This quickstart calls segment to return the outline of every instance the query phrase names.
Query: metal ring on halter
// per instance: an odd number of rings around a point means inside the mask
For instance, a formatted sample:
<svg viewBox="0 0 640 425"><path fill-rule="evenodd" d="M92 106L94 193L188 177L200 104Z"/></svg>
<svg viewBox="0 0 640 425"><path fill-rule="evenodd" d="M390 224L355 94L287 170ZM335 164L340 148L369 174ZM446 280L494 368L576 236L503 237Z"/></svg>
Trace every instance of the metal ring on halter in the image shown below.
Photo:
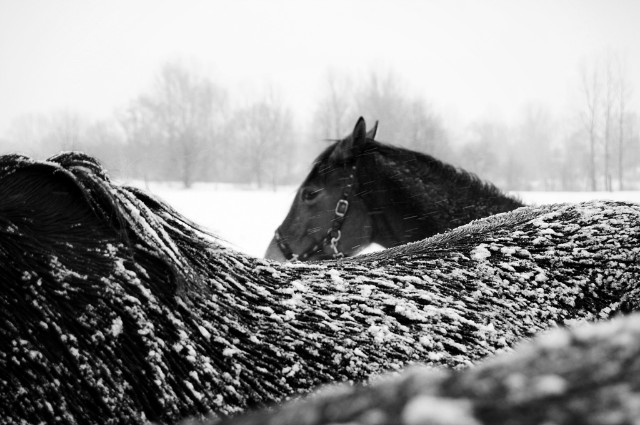
<svg viewBox="0 0 640 425"><path fill-rule="evenodd" d="M337 203L335 210L335 215L338 217L343 217L345 216L349 206L349 202L345 199L340 199Z"/></svg>
<svg viewBox="0 0 640 425"><path fill-rule="evenodd" d="M334 236L331 235L332 231L328 232L331 237L330 241L330 245L334 252L334 258L342 258L344 254L339 251L337 246L338 242L341 238L341 231L337 229L337 234L338 235Z"/></svg>

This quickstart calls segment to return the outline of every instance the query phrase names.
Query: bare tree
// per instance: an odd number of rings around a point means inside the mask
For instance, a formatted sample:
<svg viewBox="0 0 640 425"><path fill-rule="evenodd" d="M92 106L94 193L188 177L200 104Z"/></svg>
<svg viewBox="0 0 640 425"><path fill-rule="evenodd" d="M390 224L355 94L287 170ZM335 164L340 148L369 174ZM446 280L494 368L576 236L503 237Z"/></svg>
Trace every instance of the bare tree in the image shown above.
<svg viewBox="0 0 640 425"><path fill-rule="evenodd" d="M515 145L510 153L516 158L521 188L550 190L552 186L550 173L552 138L554 132L551 114L545 106L535 103L529 103L523 109L520 123L515 127L513 141Z"/></svg>
<svg viewBox="0 0 640 425"><path fill-rule="evenodd" d="M556 165L558 171L557 174L560 181L560 188L565 191L576 190L584 190L584 176L582 173L583 166L589 162L589 152L584 149L584 135L581 130L573 129L564 136L560 145L554 149L555 154L552 158L558 158Z"/></svg>
<svg viewBox="0 0 640 425"><path fill-rule="evenodd" d="M45 116L36 114L25 114L14 119L11 123L7 136L7 142L3 147L3 151L10 152L19 152L24 153L38 157L45 157L42 155L48 155L52 152L47 153L43 152L43 144L46 133L49 126L49 121Z"/></svg>
<svg viewBox="0 0 640 425"><path fill-rule="evenodd" d="M326 78L322 87L323 96L321 98L315 113L315 127L318 132L317 137L322 138L338 139L343 138L352 125L353 117L358 113L353 111L353 84L352 79L345 74L339 74L336 70L331 70L326 73Z"/></svg>
<svg viewBox="0 0 640 425"><path fill-rule="evenodd" d="M600 97L600 79L599 74L596 68L589 69L586 63L583 63L580 69L581 80L584 97L584 108L581 113L583 124L587 132L589 140L589 155L588 172L589 186L592 191L595 191L597 187L596 178L596 154L597 132Z"/></svg>
<svg viewBox="0 0 640 425"><path fill-rule="evenodd" d="M83 145L82 136L88 125L86 120L75 112L68 110L63 110L52 113L48 126L47 132L44 139L45 145L45 150L53 153L59 151L70 151L81 150Z"/></svg>
<svg viewBox="0 0 640 425"><path fill-rule="evenodd" d="M624 190L624 161L623 161L625 149L625 128L627 124L628 116L627 106L631 93L631 88L630 88L626 71L626 66L618 56L616 63L616 70L618 97L618 150L617 165L619 190Z"/></svg>
<svg viewBox="0 0 640 425"><path fill-rule="evenodd" d="M452 156L452 152L450 148L448 135L441 119L434 111L427 101L418 97L407 101L407 107L404 116L406 122L402 125L405 129L401 136L406 137L404 142L405 146L411 149L427 153L442 160L450 160Z"/></svg>
<svg viewBox="0 0 640 425"><path fill-rule="evenodd" d="M603 65L604 82L602 103L603 123L603 177L604 189L608 191L612 191L611 164L611 153L612 135L614 123L614 110L616 102L615 97L617 91L615 85L611 52L607 52Z"/></svg>
<svg viewBox="0 0 640 425"><path fill-rule="evenodd" d="M507 162L509 145L508 140L508 128L503 123L486 120L473 123L468 130L468 138L461 147L457 164L472 172L501 186L506 186L505 176L509 175L502 172L509 165Z"/></svg>
<svg viewBox="0 0 640 425"><path fill-rule="evenodd" d="M612 180L616 168L619 188L624 188L625 129L629 114L628 105L631 92L626 76L626 70L623 62L615 52L608 51L592 60L589 66L585 61L581 66L580 71L584 101L581 115L584 128L589 138L589 176L591 191L596 189L598 146L600 140L602 144L602 177L605 190L613 190Z"/></svg>
<svg viewBox="0 0 640 425"><path fill-rule="evenodd" d="M237 111L233 125L234 137L242 148L235 160L240 164L244 162L248 176L253 181L260 187L268 183L275 189L288 168L286 163L291 157L290 152L292 145L292 119L290 111L282 103L276 93L272 92L261 100Z"/></svg>
<svg viewBox="0 0 640 425"><path fill-rule="evenodd" d="M13 121L8 134L9 143L7 147L13 151L33 154L40 157L49 156L61 151L80 150L84 149L85 144L84 137L89 124L87 119L74 111L66 110L58 110L46 116L31 114L22 116Z"/></svg>
<svg viewBox="0 0 640 425"><path fill-rule="evenodd" d="M380 140L392 142L396 144L402 144L408 139L406 123L406 115L410 101L403 88L403 82L395 72L390 71L385 73L373 72L363 82L358 88L356 95L356 105L358 114L364 116L368 121L373 122L377 120L384 123L377 132Z"/></svg>
<svg viewBox="0 0 640 425"><path fill-rule="evenodd" d="M126 167L124 150L125 146L125 136L123 130L114 119L102 119L94 122L87 126L83 134L82 147L83 152L96 157L105 167L113 170L113 174L117 176L125 176Z"/></svg>
<svg viewBox="0 0 640 425"><path fill-rule="evenodd" d="M423 96L409 91L401 78L393 72L384 73L372 72L358 89L356 97L357 112L361 115L367 117L372 121L380 121L381 125L378 131L378 139L414 150L419 151L447 160L452 156L449 146L447 133L441 119L434 111L430 104Z"/></svg>
<svg viewBox="0 0 640 425"><path fill-rule="evenodd" d="M150 179L160 177L155 171L160 156L161 144L158 125L155 119L154 110L151 99L143 94L136 99L124 110L118 113L118 120L123 130L126 146L127 144L127 169L129 169L132 177L142 178L147 188Z"/></svg>
<svg viewBox="0 0 640 425"><path fill-rule="evenodd" d="M207 78L176 63L166 63L158 76L154 91L145 100L143 105L151 111L153 119L158 125L159 135L165 143L167 152L166 165L170 173L173 169L186 188L190 187L194 180L202 176L205 166L209 160L208 148L216 142L215 131L217 122L216 117L222 115L226 107L226 92Z"/></svg>

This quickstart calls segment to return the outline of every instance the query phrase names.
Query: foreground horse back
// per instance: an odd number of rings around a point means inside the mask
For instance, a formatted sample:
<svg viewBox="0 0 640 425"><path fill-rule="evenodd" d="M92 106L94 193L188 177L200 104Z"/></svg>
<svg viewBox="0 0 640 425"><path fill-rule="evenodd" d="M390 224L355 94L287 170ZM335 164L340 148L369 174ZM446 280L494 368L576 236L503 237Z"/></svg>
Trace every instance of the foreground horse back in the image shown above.
<svg viewBox="0 0 640 425"><path fill-rule="evenodd" d="M419 363L442 368L464 368L555 325L605 318L639 308L640 205L608 202L526 208L485 219L423 241L355 259L315 264L271 263L226 249L163 203L138 190L114 185L95 161L83 155L66 154L42 163L15 156L0 158L0 312L0 415L8 422L60 422L69 423L175 421L191 415L226 415L285 400L328 383L365 381L378 374Z"/></svg>
<svg viewBox="0 0 640 425"><path fill-rule="evenodd" d="M446 371L415 367L365 386L332 386L304 399L219 422L205 421L199 424L232 425L277 425L390 424L419 425L432 424L481 425L594 424L603 425L635 423L640 415L637 390L640 380L640 314L635 314L609 323L585 324L572 328L558 329L518 346L515 353L504 353L476 367L461 371Z"/></svg>

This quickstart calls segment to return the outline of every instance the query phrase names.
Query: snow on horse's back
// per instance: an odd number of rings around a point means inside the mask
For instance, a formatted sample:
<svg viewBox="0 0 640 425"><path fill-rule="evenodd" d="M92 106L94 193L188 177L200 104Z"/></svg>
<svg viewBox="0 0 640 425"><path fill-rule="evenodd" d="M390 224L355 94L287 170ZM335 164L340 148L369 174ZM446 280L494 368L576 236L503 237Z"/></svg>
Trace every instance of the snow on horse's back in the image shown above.
<svg viewBox="0 0 640 425"><path fill-rule="evenodd" d="M640 206L628 203L602 202L526 208L480 220L447 233L381 252L331 263L278 263L250 257L224 247L168 206L144 192L113 184L94 159L72 152L43 162L17 156L0 156L0 300L3 317L0 326L0 413L7 421L124 422L175 421L190 415L225 415L276 402L309 391L322 384L345 381L356 382L415 363L448 368L464 368L556 324L607 318L620 312L638 310Z"/></svg>

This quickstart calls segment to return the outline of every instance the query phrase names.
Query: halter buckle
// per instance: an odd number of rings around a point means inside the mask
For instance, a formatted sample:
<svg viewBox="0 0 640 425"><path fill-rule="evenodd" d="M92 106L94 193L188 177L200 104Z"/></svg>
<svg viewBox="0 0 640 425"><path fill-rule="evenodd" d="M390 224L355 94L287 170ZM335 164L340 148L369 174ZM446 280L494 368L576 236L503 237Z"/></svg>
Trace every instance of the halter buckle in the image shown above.
<svg viewBox="0 0 640 425"><path fill-rule="evenodd" d="M344 217L347 211L349 206L349 202L345 199L341 199L337 202L335 210L335 215L338 217Z"/></svg>
<svg viewBox="0 0 640 425"><path fill-rule="evenodd" d="M328 234L330 238L330 247L332 248L333 252L333 257L336 258L341 258L345 255L339 251L338 247L338 243L341 238L341 231L339 230L330 230Z"/></svg>

